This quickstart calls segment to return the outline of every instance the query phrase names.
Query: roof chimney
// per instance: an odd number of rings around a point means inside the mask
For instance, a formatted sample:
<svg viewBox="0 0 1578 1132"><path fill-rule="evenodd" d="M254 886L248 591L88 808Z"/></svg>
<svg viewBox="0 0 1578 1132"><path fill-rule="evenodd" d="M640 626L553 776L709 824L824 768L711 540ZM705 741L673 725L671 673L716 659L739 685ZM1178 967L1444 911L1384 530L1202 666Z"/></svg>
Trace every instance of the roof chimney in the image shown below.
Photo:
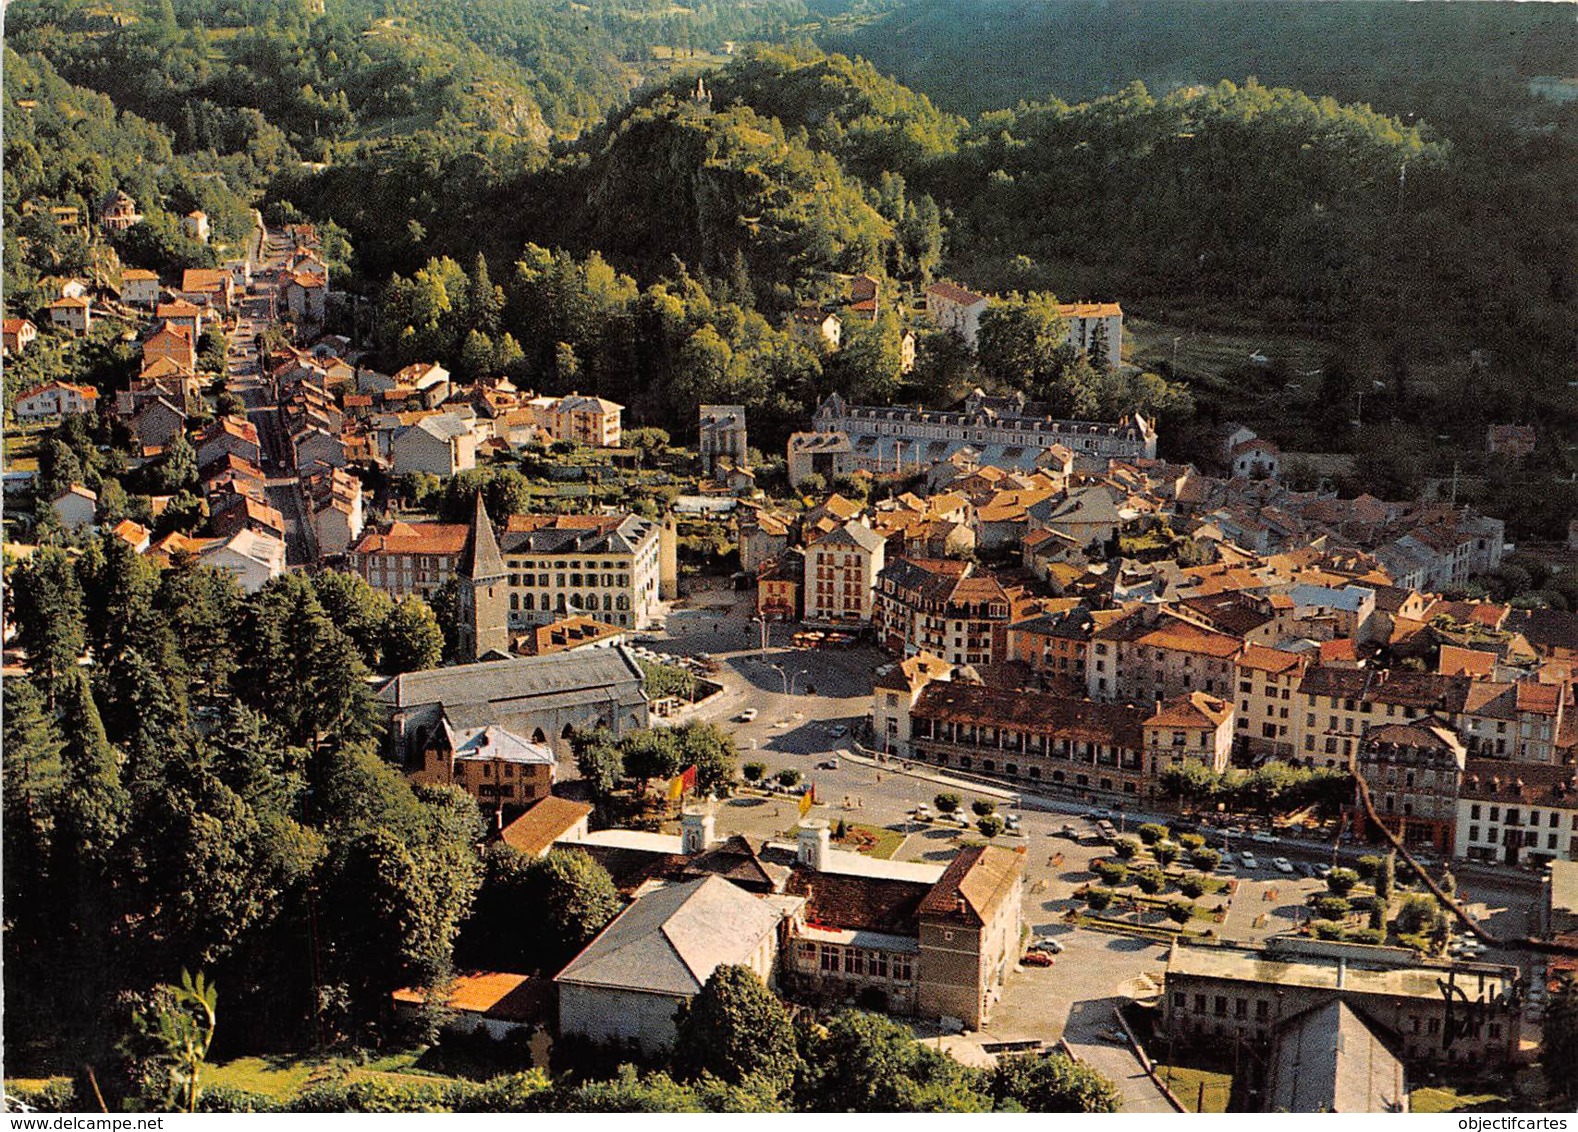
<svg viewBox="0 0 1578 1132"><path fill-rule="evenodd" d="M705 851L713 841L714 819L712 815L696 808L688 808L683 812L681 820L682 852L685 856L695 856Z"/></svg>
<svg viewBox="0 0 1578 1132"><path fill-rule="evenodd" d="M799 863L819 872L824 870L830 851L830 827L827 821L819 819L802 822L797 831L797 859Z"/></svg>

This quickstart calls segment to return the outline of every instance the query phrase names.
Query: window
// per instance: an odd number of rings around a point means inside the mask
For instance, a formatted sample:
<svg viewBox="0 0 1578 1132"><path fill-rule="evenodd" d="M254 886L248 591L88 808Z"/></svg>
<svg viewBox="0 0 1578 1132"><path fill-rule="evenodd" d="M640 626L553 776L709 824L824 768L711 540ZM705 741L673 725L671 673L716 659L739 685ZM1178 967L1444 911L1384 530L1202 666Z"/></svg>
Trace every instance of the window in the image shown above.
<svg viewBox="0 0 1578 1132"><path fill-rule="evenodd" d="M1236 998L1235 1003L1234 1016L1238 1019L1246 1019L1248 1016L1248 1003L1246 998Z"/></svg>
<svg viewBox="0 0 1578 1132"><path fill-rule="evenodd" d="M1214 1014L1219 1017L1225 1017L1227 1013L1227 1000L1226 996L1215 996L1214 1001Z"/></svg>
<svg viewBox="0 0 1578 1132"><path fill-rule="evenodd" d="M1269 1001L1263 999L1256 1002L1256 1021L1263 1022L1269 1019L1270 1011L1270 1005Z"/></svg>
<svg viewBox="0 0 1578 1132"><path fill-rule="evenodd" d="M1194 997L1194 1009L1195 1013L1202 1014L1206 1013L1206 995L1197 993Z"/></svg>
<svg viewBox="0 0 1578 1132"><path fill-rule="evenodd" d="M1481 819L1481 806L1478 804L1472 804L1470 810L1470 818L1476 821Z"/></svg>

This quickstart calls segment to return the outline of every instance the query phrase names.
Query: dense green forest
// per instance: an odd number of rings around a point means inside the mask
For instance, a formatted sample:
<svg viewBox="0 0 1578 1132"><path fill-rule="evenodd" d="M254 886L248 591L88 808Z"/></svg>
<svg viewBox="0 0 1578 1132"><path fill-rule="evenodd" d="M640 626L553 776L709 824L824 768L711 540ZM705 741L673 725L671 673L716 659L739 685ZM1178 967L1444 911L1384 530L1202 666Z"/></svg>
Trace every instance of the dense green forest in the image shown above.
<svg viewBox="0 0 1578 1132"><path fill-rule="evenodd" d="M1454 123L1458 109L1468 111L1524 90L1528 77L1569 73L1578 44L1578 29L1563 5L1371 3L1357 0L1294 4L1265 0L869 0L860 19L831 20L820 40L830 50L861 56L949 110L971 115L1053 95L1073 102L1115 93L1136 79L1158 91L1256 75L1263 83L1364 103L1404 118L1417 115L1444 125Z"/></svg>
<svg viewBox="0 0 1578 1132"><path fill-rule="evenodd" d="M1572 29L1545 12L1485 6L1220 5L839 3L670 6L647 0L570 4L349 0L320 11L310 1L166 0L116 7L76 0L22 0L7 13L7 305L36 310L38 276L77 270L101 253L20 214L24 201L77 203L124 184L156 221L118 251L126 262L173 269L206 253L181 241L172 218L197 203L235 234L255 201L271 221L305 218L336 225L336 280L370 300L358 325L384 365L435 355L465 374L500 368L549 391L587 387L631 406L630 423L689 429L697 397L746 402L769 449L831 388L863 398L946 399L968 382L1061 387L1072 405L1116 406L1128 391L1067 377L1073 358L1037 374L963 356L924 334L917 373L898 375L895 343L924 283L942 275L1003 294L1122 299L1130 316L1155 326L1139 360L1167 377L1161 334L1293 335L1324 376L1284 390L1256 376L1186 368L1201 426L1234 415L1294 447L1375 448L1375 437L1342 429L1360 392L1402 459L1362 462L1357 478L1405 491L1451 467L1430 451L1440 435L1474 449L1487 419L1548 421L1545 461L1559 472L1570 460L1578 200L1577 110L1532 98L1525 77L1558 68ZM849 329L853 348L825 357L786 333L790 309L838 300L855 271L878 275L891 316ZM1163 447L1195 457L1188 402L1164 390L1147 403L1171 415ZM809 47L810 36L856 47L876 64ZM481 270L487 302L465 296ZM913 77L914 90L881 73L884 66Z"/></svg>
<svg viewBox="0 0 1578 1132"><path fill-rule="evenodd" d="M822 397L942 404L973 383L1025 391L1072 415L1110 418L1135 408L1160 419L1165 455L1208 459L1206 427L1232 416L1282 442L1354 455L1344 487L1399 498L1463 467L1462 495L1507 519L1513 537L1558 536L1577 507L1578 371L1578 109L1531 97L1525 79L1571 66L1575 46L1569 13L1543 6L762 0L681 6L647 0L19 0L8 6L4 67L4 306L38 321L64 275L113 287L125 265L177 273L233 253L262 215L318 223L336 292L329 317L386 369L437 358L464 380L502 372L542 392L593 391L627 405L626 424L692 431L698 402L744 403L756 445L774 453ZM6 1051L43 1070L95 1066L114 1096L139 1094L138 1056L120 1041L183 966L201 967L225 988L222 1053L384 1041L392 988L444 978L473 914L521 907L550 880L609 903L607 875L476 857L477 807L453 791L413 787L377 756L369 673L435 662L441 636L430 612L389 604L347 574L289 575L246 597L227 576L180 558L161 574L112 535L67 552L45 544L7 579L14 625L33 671L4 685ZM1064 1083L958 1073L939 1056L851 1072L858 1049L893 1047L854 1020L800 1045L794 1083L755 1103L930 1107L1048 1104ZM159 535L203 522L191 443L132 469L110 424L74 418L39 445L39 492L81 482L100 491L100 519L145 519ZM81 340L50 333L6 369L6 387L59 376L119 389L138 363L135 335L110 318ZM1057 299L1121 298L1141 366L1110 371L1065 347ZM1298 337L1316 369L1228 362L1176 367L1157 343L1196 333ZM941 276L1000 293L975 354L915 318L921 287ZM582 1085L554 1105L744 1106L742 1098L653 1079ZM881 315L848 321L836 352L793 333L792 310L841 302L856 271L877 278ZM1541 436L1532 460L1489 462L1481 450L1488 421L1536 422ZM111 235L93 223L99 202L118 188L136 197L144 223ZM213 245L183 237L178 218L199 207L212 219ZM82 232L57 226L51 207L81 209ZM915 370L901 367L902 334L919 335ZM606 921L559 925L582 942ZM148 496L174 497L155 521Z"/></svg>

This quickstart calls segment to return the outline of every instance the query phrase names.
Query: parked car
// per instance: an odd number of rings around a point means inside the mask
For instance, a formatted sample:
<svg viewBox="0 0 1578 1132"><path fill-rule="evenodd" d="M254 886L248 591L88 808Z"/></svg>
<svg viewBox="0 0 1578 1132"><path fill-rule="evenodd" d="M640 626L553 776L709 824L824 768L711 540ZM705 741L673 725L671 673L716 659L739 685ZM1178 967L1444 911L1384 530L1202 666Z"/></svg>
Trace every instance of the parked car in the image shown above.
<svg viewBox="0 0 1578 1132"><path fill-rule="evenodd" d="M1245 869L1253 870L1259 868L1258 862L1253 853L1246 851L1241 854L1241 861Z"/></svg>
<svg viewBox="0 0 1578 1132"><path fill-rule="evenodd" d="M1276 844L1280 839L1275 835L1267 831L1256 831L1250 835L1250 840L1258 843L1267 844Z"/></svg>
<svg viewBox="0 0 1578 1132"><path fill-rule="evenodd" d="M1020 827L1020 817L1016 814L1010 814L1005 819L1005 827L1009 830L1018 830Z"/></svg>
<svg viewBox="0 0 1578 1132"><path fill-rule="evenodd" d="M1113 1028L1101 1032L1099 1036L1102 1040L1113 1043L1127 1045L1129 1041L1128 1037L1121 1029Z"/></svg>
<svg viewBox="0 0 1578 1132"><path fill-rule="evenodd" d="M1065 822L1057 835L1077 840L1079 836L1078 830L1071 824Z"/></svg>
<svg viewBox="0 0 1578 1132"><path fill-rule="evenodd" d="M829 731L829 735L834 738L840 738L846 736L850 729L845 725L840 724L832 727Z"/></svg>
<svg viewBox="0 0 1578 1132"><path fill-rule="evenodd" d="M1325 879L1332 871L1332 866L1325 864L1317 864L1314 869L1315 875L1321 879Z"/></svg>
<svg viewBox="0 0 1578 1132"><path fill-rule="evenodd" d="M1054 955L1061 954L1065 949L1064 945L1058 940L1052 937L1042 937L1035 940L1033 945L1034 949L1042 950Z"/></svg>
<svg viewBox="0 0 1578 1132"><path fill-rule="evenodd" d="M1295 872L1293 865L1286 858L1280 857L1276 857L1271 862L1273 867L1278 871L1287 874L1291 874Z"/></svg>
<svg viewBox="0 0 1578 1132"><path fill-rule="evenodd" d="M818 769L836 770L839 769L839 761L836 756L818 763Z"/></svg>
<svg viewBox="0 0 1578 1132"><path fill-rule="evenodd" d="M737 722L748 723L755 721L759 714L757 709L753 708L747 708L738 714L735 718Z"/></svg>
<svg viewBox="0 0 1578 1132"><path fill-rule="evenodd" d="M911 812L911 816L919 820L929 820L932 816L932 812L929 806L922 804L916 806Z"/></svg>
<svg viewBox="0 0 1578 1132"><path fill-rule="evenodd" d="M1025 966L1044 968L1053 966L1055 962L1053 956L1045 951L1033 949L1025 953L1020 963Z"/></svg>

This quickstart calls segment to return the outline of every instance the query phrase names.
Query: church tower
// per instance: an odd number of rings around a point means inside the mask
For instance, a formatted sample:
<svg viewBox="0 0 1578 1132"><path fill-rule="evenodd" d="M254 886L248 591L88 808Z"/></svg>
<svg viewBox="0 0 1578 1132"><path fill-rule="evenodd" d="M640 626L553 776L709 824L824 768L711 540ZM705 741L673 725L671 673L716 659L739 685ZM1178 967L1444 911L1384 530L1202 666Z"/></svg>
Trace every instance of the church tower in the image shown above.
<svg viewBox="0 0 1578 1132"><path fill-rule="evenodd" d="M506 587L507 573L480 491L476 495L475 511L457 568L458 594L458 660L463 663L469 663L492 651L507 652L509 647Z"/></svg>

